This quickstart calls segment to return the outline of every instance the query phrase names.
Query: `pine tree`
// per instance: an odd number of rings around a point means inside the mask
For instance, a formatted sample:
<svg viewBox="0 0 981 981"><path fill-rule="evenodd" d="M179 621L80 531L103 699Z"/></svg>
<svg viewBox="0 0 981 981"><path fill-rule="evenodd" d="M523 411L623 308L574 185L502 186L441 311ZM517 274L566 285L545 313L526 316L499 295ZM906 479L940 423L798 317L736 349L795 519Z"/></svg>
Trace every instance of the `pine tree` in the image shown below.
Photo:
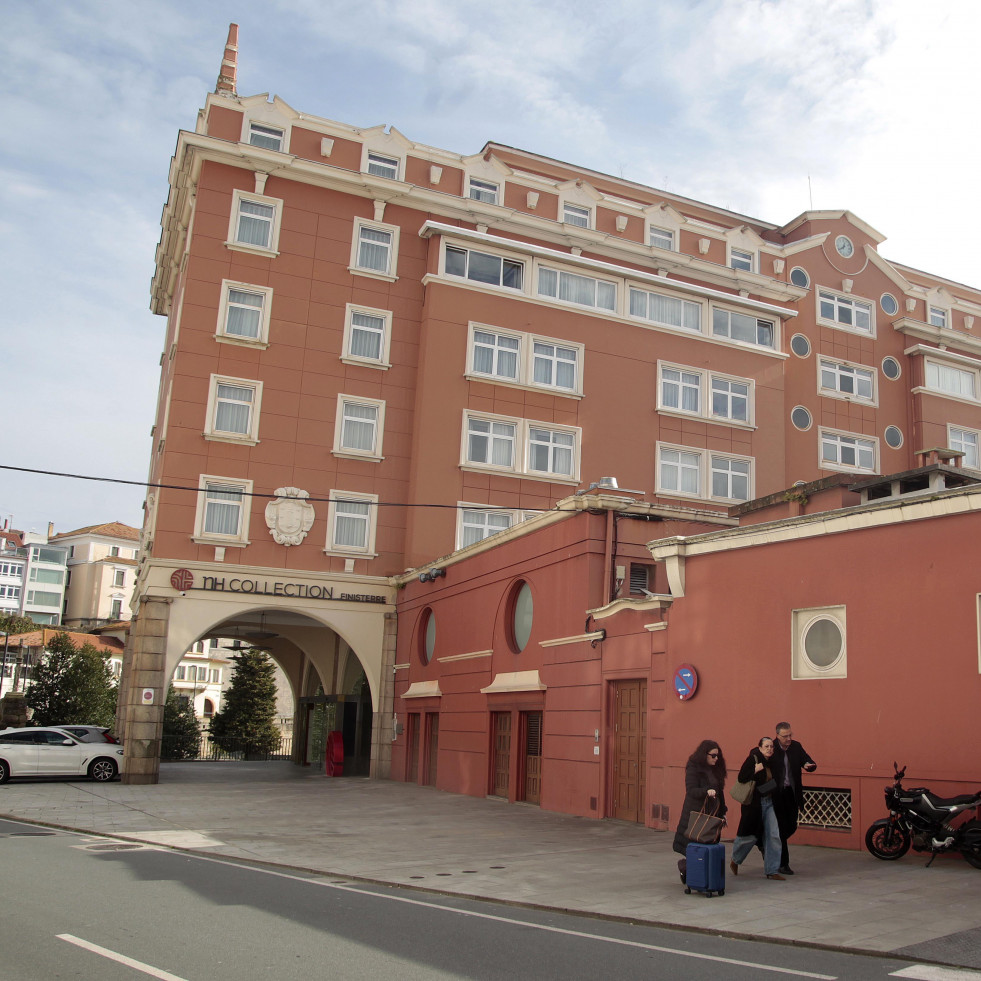
<svg viewBox="0 0 981 981"><path fill-rule="evenodd" d="M108 663L108 656L89 643L77 648L66 633L58 633L48 644L33 671L33 682L26 694L27 705L33 709L33 723L39 725L91 724L110 727L114 724L118 689Z"/></svg>
<svg viewBox="0 0 981 981"><path fill-rule="evenodd" d="M199 722L195 715L193 706L188 699L179 697L173 687L169 686L164 708L162 745L161 750L161 758L167 760L190 760L199 757L201 733Z"/></svg>
<svg viewBox="0 0 981 981"><path fill-rule="evenodd" d="M212 739L219 748L228 753L244 752L246 759L264 759L279 747L281 735L275 724L276 700L275 665L264 650L249 648L232 657L235 667L230 686L223 696L223 709L213 716L210 729Z"/></svg>

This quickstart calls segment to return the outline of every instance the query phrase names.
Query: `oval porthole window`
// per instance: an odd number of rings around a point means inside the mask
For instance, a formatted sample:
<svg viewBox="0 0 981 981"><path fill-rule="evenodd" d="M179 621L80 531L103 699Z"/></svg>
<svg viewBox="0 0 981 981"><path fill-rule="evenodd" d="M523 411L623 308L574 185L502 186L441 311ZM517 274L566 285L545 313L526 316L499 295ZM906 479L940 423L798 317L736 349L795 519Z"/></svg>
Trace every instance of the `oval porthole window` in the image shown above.
<svg viewBox="0 0 981 981"><path fill-rule="evenodd" d="M796 406L792 411L791 416L791 420L793 424L798 430L805 431L811 427L812 421L809 411L804 406Z"/></svg>
<svg viewBox="0 0 981 981"><path fill-rule="evenodd" d="M891 316L896 314L899 309L898 301L896 299L891 293L884 293L880 298L880 305L882 309L886 314Z"/></svg>
<svg viewBox="0 0 981 981"><path fill-rule="evenodd" d="M809 340L803 335L798 333L793 336L791 340L791 349L796 356L804 358L810 354L811 348Z"/></svg>
<svg viewBox="0 0 981 981"><path fill-rule="evenodd" d="M420 624L420 654L424 664L430 664L434 653L436 640L436 619L432 609L426 609L423 614Z"/></svg>
<svg viewBox="0 0 981 981"><path fill-rule="evenodd" d="M809 276L803 268L799 267L794 267L790 273L790 280L793 285L802 288L808 288L810 284Z"/></svg>
<svg viewBox="0 0 981 981"><path fill-rule="evenodd" d="M885 428L884 437L885 441L890 448L899 449L903 444L903 435L901 430L895 426L891 425Z"/></svg>
<svg viewBox="0 0 981 981"><path fill-rule="evenodd" d="M816 670L827 670L835 665L843 653L843 635L839 624L831 619L823 617L814 620L807 626L803 643L804 656Z"/></svg>
<svg viewBox="0 0 981 981"><path fill-rule="evenodd" d="M533 621L533 598L531 588L527 582L521 582L514 587L510 609L510 640L514 653L519 653L524 650L530 638Z"/></svg>
<svg viewBox="0 0 981 981"><path fill-rule="evenodd" d="M901 373L901 367L898 361L892 357L885 357L882 362L882 370L884 375L891 380L895 380L899 378Z"/></svg>

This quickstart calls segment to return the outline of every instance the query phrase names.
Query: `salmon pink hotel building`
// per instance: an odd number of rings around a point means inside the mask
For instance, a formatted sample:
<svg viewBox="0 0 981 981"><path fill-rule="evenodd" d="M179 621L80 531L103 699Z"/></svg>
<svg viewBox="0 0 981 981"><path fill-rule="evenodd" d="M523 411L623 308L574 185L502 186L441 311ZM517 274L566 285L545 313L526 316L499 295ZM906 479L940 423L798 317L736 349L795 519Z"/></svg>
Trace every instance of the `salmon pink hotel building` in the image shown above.
<svg viewBox="0 0 981 981"><path fill-rule="evenodd" d="M164 694L183 653L204 637L236 637L269 650L291 680L296 700L295 762L321 763L326 729L343 733L345 770L533 804L568 813L670 828L682 798L684 761L702 737L719 740L732 767L784 718L820 766L808 779L801 840L853 846L882 810L882 788L896 758L934 791L964 792L981 783L977 753L981 497L981 291L882 257L883 236L849 211L810 211L777 225L494 142L470 156L418 144L391 127L350 125L298 112L280 99L236 93L237 27L231 29L217 88L176 146L152 285L152 307L167 323L121 719L130 783L156 781Z"/></svg>

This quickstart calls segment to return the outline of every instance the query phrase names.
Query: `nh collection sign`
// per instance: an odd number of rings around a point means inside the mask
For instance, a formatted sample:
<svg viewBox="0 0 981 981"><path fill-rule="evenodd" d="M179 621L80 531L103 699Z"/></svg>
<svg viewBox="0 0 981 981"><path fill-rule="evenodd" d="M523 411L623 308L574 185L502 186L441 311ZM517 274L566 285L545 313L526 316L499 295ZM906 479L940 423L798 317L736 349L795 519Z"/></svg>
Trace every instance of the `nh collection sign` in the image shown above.
<svg viewBox="0 0 981 981"><path fill-rule="evenodd" d="M189 569L178 569L171 576L171 584L177 592L197 591L222 592L266 596L277 596L302 599L386 604L387 600L384 595L340 592L333 587L314 584L274 581L244 577L232 577L204 575L199 585L194 575Z"/></svg>

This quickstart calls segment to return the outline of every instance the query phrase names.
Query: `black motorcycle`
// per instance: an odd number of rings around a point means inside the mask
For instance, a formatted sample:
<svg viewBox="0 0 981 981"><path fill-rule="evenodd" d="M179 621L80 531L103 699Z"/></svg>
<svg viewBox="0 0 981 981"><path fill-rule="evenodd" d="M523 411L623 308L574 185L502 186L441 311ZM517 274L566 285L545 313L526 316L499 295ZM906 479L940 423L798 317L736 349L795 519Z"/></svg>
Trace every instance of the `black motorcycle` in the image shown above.
<svg viewBox="0 0 981 981"><path fill-rule="evenodd" d="M939 797L925 788L904 789L901 782L906 773L906 766L901 771L894 762L894 784L885 788L885 800L890 812L889 817L875 821L869 828L865 837L866 848L876 857L883 860L895 860L905 855L911 846L915 851L932 853L928 868L937 854L959 850L973 867L981 869L981 820L974 818L952 828L950 822L959 815L981 806L981 792L949 798Z"/></svg>

